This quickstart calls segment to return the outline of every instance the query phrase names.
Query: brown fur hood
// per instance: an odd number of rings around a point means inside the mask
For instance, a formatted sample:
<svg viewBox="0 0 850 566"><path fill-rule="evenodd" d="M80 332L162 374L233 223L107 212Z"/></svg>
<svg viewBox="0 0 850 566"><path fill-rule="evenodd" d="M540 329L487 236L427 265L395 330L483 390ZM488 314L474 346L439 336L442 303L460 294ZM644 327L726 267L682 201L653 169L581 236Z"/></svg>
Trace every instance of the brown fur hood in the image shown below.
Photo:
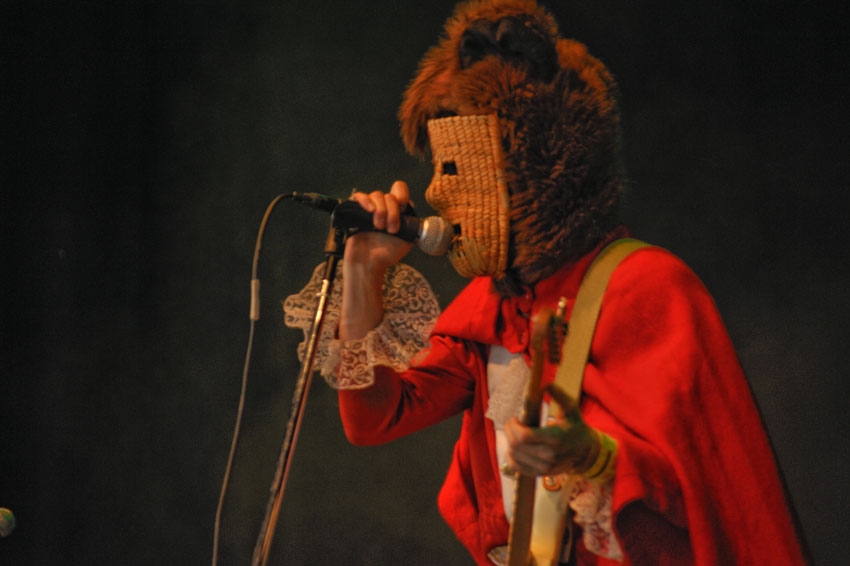
<svg viewBox="0 0 850 566"><path fill-rule="evenodd" d="M405 94L399 113L403 140L409 152L423 156L428 149L427 120L445 115L498 114L510 200L510 245L507 277L502 289L508 293L519 284L532 284L595 247L615 224L625 181L620 158L620 122L615 81L602 63L590 55L582 43L561 37L553 16L533 0L472 0L460 4L446 23L444 37L427 52Z"/></svg>

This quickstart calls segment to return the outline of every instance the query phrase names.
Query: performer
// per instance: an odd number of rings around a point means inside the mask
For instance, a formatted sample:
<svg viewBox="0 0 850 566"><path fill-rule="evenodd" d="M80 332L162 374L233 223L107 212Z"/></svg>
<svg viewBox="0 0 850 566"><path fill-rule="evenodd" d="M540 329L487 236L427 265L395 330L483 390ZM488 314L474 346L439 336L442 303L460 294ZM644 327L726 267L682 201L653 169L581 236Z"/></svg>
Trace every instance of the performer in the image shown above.
<svg viewBox="0 0 850 566"><path fill-rule="evenodd" d="M578 401L549 386L550 398L567 412L548 427L525 427L517 419L528 374L530 318L542 308L553 308L566 297L568 317L587 267L605 245L630 234L617 218L625 181L620 155L620 132L616 85L608 70L578 42L561 37L552 16L532 0L478 0L459 4L440 42L426 54L399 111L405 146L415 154L431 153L435 171L425 198L456 229L449 260L470 283L437 319L437 302L422 276L399 262L412 246L385 233L362 233L347 239L341 278L341 308L326 320L327 340L322 347L322 373L339 390L340 416L350 441L364 445L387 442L463 412L462 428L438 503L441 513L478 564L504 563L515 474L559 476L572 487L567 495L576 544L564 544L562 561L572 564L798 564L805 563L774 458L743 372L713 301L699 280L676 256L654 246L635 251L615 271L606 290ZM375 227L394 234L410 197L406 184L397 181L388 192L356 193L351 197L373 215ZM308 327L314 292L308 289L286 300L287 324ZM547 363L542 381L551 385L556 367Z"/></svg>

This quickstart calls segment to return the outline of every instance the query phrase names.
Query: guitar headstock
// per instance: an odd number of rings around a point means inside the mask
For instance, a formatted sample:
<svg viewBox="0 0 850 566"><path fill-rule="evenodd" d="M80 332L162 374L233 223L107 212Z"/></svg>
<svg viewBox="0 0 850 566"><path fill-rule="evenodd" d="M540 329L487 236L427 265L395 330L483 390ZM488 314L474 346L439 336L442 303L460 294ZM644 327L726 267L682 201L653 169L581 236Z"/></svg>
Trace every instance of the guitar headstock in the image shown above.
<svg viewBox="0 0 850 566"><path fill-rule="evenodd" d="M558 304L557 310L550 320L550 326L548 336L549 345L548 350L548 358L550 363L555 365L559 364L561 360L562 346L567 333L568 325L565 318L567 303L566 297L561 297Z"/></svg>
<svg viewBox="0 0 850 566"><path fill-rule="evenodd" d="M546 356L549 363L557 365L561 359L561 348L567 332L567 323L565 319L567 300L562 297L555 312L550 307L542 307L532 318L531 350L541 356L545 350Z"/></svg>

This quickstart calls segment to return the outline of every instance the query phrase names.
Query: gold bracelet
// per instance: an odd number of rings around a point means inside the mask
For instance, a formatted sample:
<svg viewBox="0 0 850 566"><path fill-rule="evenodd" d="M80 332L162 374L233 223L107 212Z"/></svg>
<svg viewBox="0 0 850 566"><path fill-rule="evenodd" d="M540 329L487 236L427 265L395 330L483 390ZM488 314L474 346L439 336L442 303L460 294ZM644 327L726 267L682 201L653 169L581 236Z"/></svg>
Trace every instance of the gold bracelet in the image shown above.
<svg viewBox="0 0 850 566"><path fill-rule="evenodd" d="M599 451L596 460L586 471L581 474L585 479L598 483L605 483L614 477L616 456L618 449L617 441L602 432L595 431L599 442Z"/></svg>

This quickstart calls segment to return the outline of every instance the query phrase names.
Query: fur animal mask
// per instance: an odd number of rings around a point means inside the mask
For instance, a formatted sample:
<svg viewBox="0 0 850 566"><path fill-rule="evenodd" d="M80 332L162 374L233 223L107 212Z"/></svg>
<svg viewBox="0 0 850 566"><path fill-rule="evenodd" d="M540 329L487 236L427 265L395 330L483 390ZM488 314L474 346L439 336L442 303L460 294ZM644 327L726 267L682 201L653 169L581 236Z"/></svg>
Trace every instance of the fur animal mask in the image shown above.
<svg viewBox="0 0 850 566"><path fill-rule="evenodd" d="M444 38L427 52L405 94L399 113L403 141L409 152L424 156L429 146L428 121L447 116L496 115L508 198L509 238L504 266L491 274L499 290L507 294L517 293L521 285L531 285L594 248L614 226L625 181L620 159L620 133L616 83L604 65L589 54L583 44L560 37L554 18L533 0L472 0L460 4L446 24ZM441 164L435 161L435 182Z"/></svg>

